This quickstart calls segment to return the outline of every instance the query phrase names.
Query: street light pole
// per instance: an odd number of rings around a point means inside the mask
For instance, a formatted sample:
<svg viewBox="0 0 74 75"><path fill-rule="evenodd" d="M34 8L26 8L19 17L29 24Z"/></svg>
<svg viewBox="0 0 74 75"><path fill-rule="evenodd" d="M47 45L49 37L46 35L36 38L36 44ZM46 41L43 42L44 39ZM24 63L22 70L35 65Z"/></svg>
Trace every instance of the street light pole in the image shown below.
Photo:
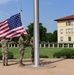
<svg viewBox="0 0 74 75"><path fill-rule="evenodd" d="M38 67L39 65L39 0L34 0L34 59L35 67Z"/></svg>

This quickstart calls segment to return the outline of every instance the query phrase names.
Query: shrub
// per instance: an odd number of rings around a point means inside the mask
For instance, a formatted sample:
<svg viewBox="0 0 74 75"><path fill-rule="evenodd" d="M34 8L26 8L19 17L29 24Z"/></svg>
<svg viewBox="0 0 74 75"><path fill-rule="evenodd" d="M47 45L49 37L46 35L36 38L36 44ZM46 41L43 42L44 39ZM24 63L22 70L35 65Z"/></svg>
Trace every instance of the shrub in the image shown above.
<svg viewBox="0 0 74 75"><path fill-rule="evenodd" d="M63 58L61 57L66 58L74 58L74 50L70 49L64 49L58 52L55 52L53 55L53 57L59 58Z"/></svg>
<svg viewBox="0 0 74 75"><path fill-rule="evenodd" d="M12 52L8 52L8 59L13 59L14 57L13 53ZM0 51L0 60L2 60L2 53Z"/></svg>
<svg viewBox="0 0 74 75"><path fill-rule="evenodd" d="M40 58L48 58L48 56L44 55L40 55Z"/></svg>
<svg viewBox="0 0 74 75"><path fill-rule="evenodd" d="M2 47L1 43L0 42L0 47Z"/></svg>
<svg viewBox="0 0 74 75"><path fill-rule="evenodd" d="M60 58L61 54L61 52L55 52L53 55L53 57Z"/></svg>
<svg viewBox="0 0 74 75"><path fill-rule="evenodd" d="M8 52L8 59L13 59L14 57L13 53L12 52Z"/></svg>
<svg viewBox="0 0 74 75"><path fill-rule="evenodd" d="M2 53L0 51L0 61L2 58Z"/></svg>

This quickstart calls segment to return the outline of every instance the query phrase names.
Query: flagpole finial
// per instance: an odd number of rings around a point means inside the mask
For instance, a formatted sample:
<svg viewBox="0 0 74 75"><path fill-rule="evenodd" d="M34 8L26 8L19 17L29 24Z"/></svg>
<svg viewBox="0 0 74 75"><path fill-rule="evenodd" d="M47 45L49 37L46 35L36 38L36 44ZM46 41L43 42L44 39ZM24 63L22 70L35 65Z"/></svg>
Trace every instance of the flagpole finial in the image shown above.
<svg viewBox="0 0 74 75"><path fill-rule="evenodd" d="M22 10L21 11L22 13Z"/></svg>

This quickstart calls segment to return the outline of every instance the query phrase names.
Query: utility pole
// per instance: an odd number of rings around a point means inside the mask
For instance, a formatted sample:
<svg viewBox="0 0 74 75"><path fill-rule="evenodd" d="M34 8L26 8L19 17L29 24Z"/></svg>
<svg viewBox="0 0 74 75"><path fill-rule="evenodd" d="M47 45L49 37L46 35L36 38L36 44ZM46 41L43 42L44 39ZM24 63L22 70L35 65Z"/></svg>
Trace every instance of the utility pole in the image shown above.
<svg viewBox="0 0 74 75"><path fill-rule="evenodd" d="M34 0L34 59L35 67L38 67L39 65L39 0Z"/></svg>

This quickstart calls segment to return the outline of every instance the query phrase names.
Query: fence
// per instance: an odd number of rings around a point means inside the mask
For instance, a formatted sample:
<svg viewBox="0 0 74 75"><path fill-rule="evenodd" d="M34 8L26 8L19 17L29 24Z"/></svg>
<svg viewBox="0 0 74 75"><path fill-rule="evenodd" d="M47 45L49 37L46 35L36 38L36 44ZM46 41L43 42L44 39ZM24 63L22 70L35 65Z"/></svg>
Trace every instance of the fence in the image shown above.
<svg viewBox="0 0 74 75"><path fill-rule="evenodd" d="M13 48L18 47L19 47L19 44L8 44L8 47L15 47Z"/></svg>
<svg viewBox="0 0 74 75"><path fill-rule="evenodd" d="M46 48L74 48L74 43L49 43L45 44L40 44L40 48L43 48L41 47Z"/></svg>
<svg viewBox="0 0 74 75"><path fill-rule="evenodd" d="M45 44L40 44L40 48L74 48L74 43L47 43ZM19 44L9 44L8 47L19 47Z"/></svg>

